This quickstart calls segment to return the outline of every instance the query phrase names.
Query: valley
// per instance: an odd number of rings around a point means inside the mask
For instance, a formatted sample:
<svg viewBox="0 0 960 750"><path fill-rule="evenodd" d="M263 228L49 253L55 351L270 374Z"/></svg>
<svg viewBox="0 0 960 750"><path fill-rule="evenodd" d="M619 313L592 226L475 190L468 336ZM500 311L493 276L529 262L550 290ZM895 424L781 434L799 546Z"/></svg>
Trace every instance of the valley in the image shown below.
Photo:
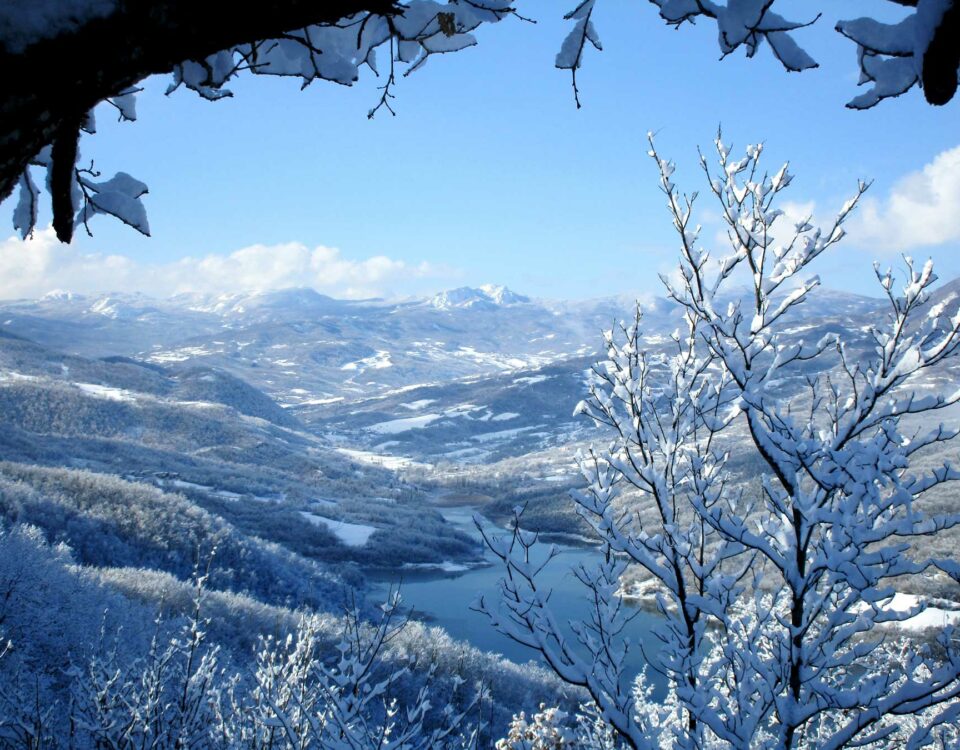
<svg viewBox="0 0 960 750"><path fill-rule="evenodd" d="M189 610L188 583L203 555L211 555L209 584L219 622L212 630L239 664L250 647L250 623L293 623L297 611L340 612L355 606L369 615L397 586L415 621L408 628L417 649L435 648L450 680L466 658L495 676L497 722L546 698L570 706L576 695L539 666L519 680L514 663L529 659L532 651L499 635L471 606L479 594L494 600L501 571L474 528L474 513L490 534L506 534L518 507L526 527L560 546L545 578L563 619L589 617L572 564L593 565L600 557L590 526L576 513L569 493L585 486L574 461L577 453L610 440L609 434L575 411L587 392L591 369L604 357L602 332L633 316L631 300L614 298L569 303L533 300L500 287L452 290L424 300L342 302L300 288L262 294L153 300L136 294L86 297L64 293L0 304L0 515L6 524L38 529L44 545L63 545L70 562L112 596L118 592L144 609L133 620L160 606L176 618ZM821 306L794 312L785 333L787 342L813 341L842 332L853 355L872 347L867 332L880 307L879 300L825 291ZM621 584L645 650L634 649L627 664L639 669L653 647L657 604L644 576L631 567ZM644 305L643 338L655 370L676 345L670 336L680 321L669 301L653 298ZM936 595L944 622L960 617L960 593L946 576L906 584L903 596ZM756 491L757 457L737 453L734 431L728 469L747 492ZM802 366L793 379L777 382L774 396L805 408L807 384ZM916 391L943 390L960 379L960 368L953 363L912 384ZM619 502L641 520L652 510L629 491ZM960 535L949 529L931 544L948 556ZM941 492L925 502L931 511L954 508L953 495ZM934 465L950 453L939 446L922 460ZM665 687L653 677L657 696Z"/></svg>

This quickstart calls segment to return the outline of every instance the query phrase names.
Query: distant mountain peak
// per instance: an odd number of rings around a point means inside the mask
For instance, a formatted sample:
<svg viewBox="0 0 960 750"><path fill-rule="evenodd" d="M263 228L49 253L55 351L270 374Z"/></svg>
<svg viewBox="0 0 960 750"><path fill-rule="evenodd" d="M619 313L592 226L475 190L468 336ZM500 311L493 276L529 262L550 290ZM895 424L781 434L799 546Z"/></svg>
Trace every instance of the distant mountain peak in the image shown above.
<svg viewBox="0 0 960 750"><path fill-rule="evenodd" d="M265 314L272 312L299 314L326 310L337 305L338 301L309 287L288 287L283 289L225 293L216 295L196 295L188 302L191 310L230 316L240 316L252 313Z"/></svg>
<svg viewBox="0 0 960 750"><path fill-rule="evenodd" d="M83 295L77 294L68 290L58 289L54 289L43 295L40 299L44 301L72 301L80 299L83 299Z"/></svg>
<svg viewBox="0 0 960 750"><path fill-rule="evenodd" d="M505 305L525 303L530 303L530 298L515 292L503 285L483 284L479 288L482 292L499 305Z"/></svg>
<svg viewBox="0 0 960 750"><path fill-rule="evenodd" d="M497 307L531 302L528 297L516 293L502 285L485 284L477 288L469 287L463 287L444 291L434 296L430 301L431 305L441 310L470 308L477 307Z"/></svg>

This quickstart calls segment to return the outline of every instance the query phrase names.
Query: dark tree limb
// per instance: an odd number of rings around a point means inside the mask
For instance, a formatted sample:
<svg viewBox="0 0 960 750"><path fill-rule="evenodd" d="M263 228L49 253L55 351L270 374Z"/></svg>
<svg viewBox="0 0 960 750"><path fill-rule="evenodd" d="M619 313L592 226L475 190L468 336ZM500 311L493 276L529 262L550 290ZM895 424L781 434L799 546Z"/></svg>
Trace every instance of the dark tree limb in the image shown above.
<svg viewBox="0 0 960 750"><path fill-rule="evenodd" d="M29 161L44 147L61 138L72 128L74 155L76 150L76 124L98 103L151 75L169 72L176 64L191 59L199 60L217 52L256 39L268 39L312 24L333 23L344 17L366 11L389 15L399 13L400 7L392 0L265 0L246 12L233 3L189 0L159 0L152 2L119 1L117 10L108 16L91 20L76 31L34 43L18 55L0 47L0 201L9 196ZM67 164L67 145L64 141L61 164ZM69 236L66 220L61 212L65 236Z"/></svg>
<svg viewBox="0 0 960 750"><path fill-rule="evenodd" d="M74 225L75 208L72 197L75 179L75 169L80 131L79 121L65 121L55 135L51 148L50 181L49 187L53 214L53 225L58 239L65 244L72 240Z"/></svg>
<svg viewBox="0 0 960 750"><path fill-rule="evenodd" d="M922 81L924 93L927 102L933 105L943 105L951 101L958 88L958 67L960 67L960 8L955 1L946 11L924 55L922 69Z"/></svg>

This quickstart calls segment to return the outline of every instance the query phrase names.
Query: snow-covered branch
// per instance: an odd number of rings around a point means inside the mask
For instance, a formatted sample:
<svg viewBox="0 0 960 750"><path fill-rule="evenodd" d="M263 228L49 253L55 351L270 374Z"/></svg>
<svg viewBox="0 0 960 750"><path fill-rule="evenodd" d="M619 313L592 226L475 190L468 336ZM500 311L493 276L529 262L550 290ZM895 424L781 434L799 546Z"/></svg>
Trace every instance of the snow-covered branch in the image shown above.
<svg viewBox="0 0 960 750"><path fill-rule="evenodd" d="M842 239L844 223L867 187L863 182L825 231L804 220L785 235L777 202L791 181L786 166L768 173L761 162L763 146L749 146L741 159L717 136L715 167L701 154L701 165L728 229L730 251L715 258L701 247L692 217L696 196L682 195L672 182L674 166L649 145L681 251L679 280L663 279L684 320L667 348L646 345L641 314L603 335L607 358L591 370L587 397L576 408L609 433L611 442L578 457L587 489L572 493L578 513L589 523L607 554L596 571L575 571L592 601L592 620L562 629L549 610L549 594L536 583L544 559L518 511L510 538L486 538L505 568L500 605L480 604L495 626L518 642L539 651L562 678L587 688L601 713L632 748L669 741L677 747L843 747L923 740L953 717L960 684L960 651L950 627L939 638L939 656L906 640L895 656L882 640L891 628L924 614L922 600L903 607L893 587L903 576L919 575L934 565L956 577L956 564L924 557L922 540L960 523L960 515L928 516L921 510L926 493L960 477L949 463L933 469L913 469L912 460L960 435L960 428L942 425L905 436L900 421L944 410L958 401L957 393L918 395L908 388L919 374L960 354L960 312L928 303L935 276L929 263L921 267L906 259L906 279L899 290L891 272L876 272L889 301L889 314L869 334L876 346L854 359L844 332L808 344L791 333L790 321L817 293L818 279L809 275L809 265ZM623 661L630 620L612 595L626 566L652 581L660 621L654 632L663 645L648 666L667 679L677 718L666 730L634 694L625 698ZM805 383L807 388L784 395L783 382Z"/></svg>

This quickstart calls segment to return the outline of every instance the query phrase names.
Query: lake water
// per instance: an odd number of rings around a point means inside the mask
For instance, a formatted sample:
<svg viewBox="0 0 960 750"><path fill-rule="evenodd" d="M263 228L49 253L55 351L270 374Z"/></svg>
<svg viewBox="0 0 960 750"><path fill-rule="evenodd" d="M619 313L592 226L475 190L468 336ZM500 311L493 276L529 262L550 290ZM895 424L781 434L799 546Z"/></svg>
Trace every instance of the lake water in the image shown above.
<svg viewBox="0 0 960 750"><path fill-rule="evenodd" d="M495 631L486 617L469 609L479 594L484 594L489 604L496 604L499 596L498 582L503 574L502 566L494 555L485 549L485 559L495 564L458 573L445 573L434 570L383 571L370 577L378 582L379 594L384 595L390 584L400 584L402 600L405 606L414 608L416 618L441 626L455 638L466 641L480 649L499 653L514 661L543 660L538 653L519 644ZM551 601L552 609L558 621L565 624L571 619L588 618L590 613L585 588L570 571L578 564L596 562L600 553L596 548L558 545L559 553L547 566L538 578L539 584L552 590ZM644 654L650 655L658 651L659 643L651 632L658 615L642 610L631 610L635 616L627 627L632 645L626 661L631 670L639 671L646 661ZM477 539L478 547L482 545L481 537L473 522L473 508L449 508L441 510L448 521ZM485 531L496 533L507 533L484 518Z"/></svg>

